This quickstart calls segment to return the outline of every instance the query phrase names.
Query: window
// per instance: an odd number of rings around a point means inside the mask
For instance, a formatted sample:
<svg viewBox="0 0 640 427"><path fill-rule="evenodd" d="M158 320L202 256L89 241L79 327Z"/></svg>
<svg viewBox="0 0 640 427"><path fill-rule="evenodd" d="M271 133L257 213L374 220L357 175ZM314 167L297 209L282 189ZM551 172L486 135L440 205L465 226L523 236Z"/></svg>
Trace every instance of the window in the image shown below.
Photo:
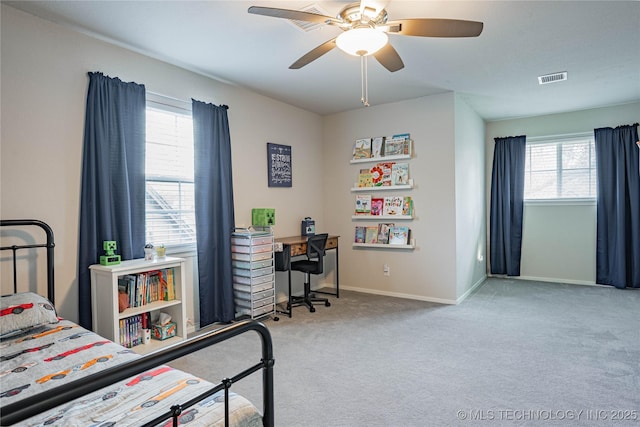
<svg viewBox="0 0 640 427"><path fill-rule="evenodd" d="M177 107L151 100L148 94L146 113L146 241L155 245L175 246L195 243L194 168L193 127L191 111L183 106Z"/></svg>
<svg viewBox="0 0 640 427"><path fill-rule="evenodd" d="M525 185L524 196L525 200L573 199L596 198L596 170L594 138L592 133L568 138L533 138L532 141L527 140L525 167Z"/></svg>

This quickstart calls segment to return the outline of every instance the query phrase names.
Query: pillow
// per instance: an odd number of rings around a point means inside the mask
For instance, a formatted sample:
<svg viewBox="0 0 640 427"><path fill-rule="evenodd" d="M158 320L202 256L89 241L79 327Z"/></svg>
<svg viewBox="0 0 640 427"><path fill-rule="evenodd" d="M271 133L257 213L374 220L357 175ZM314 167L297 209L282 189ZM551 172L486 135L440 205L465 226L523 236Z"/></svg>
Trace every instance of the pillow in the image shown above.
<svg viewBox="0 0 640 427"><path fill-rule="evenodd" d="M0 297L0 338L46 324L58 323L58 319L52 303L46 298L31 292L24 292Z"/></svg>

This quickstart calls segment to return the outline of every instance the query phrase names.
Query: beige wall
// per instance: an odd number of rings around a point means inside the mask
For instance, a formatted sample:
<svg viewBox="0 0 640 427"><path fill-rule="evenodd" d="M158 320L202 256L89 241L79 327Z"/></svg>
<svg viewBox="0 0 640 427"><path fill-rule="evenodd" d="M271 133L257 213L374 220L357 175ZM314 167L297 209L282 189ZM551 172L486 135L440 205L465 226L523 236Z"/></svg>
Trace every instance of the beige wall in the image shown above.
<svg viewBox="0 0 640 427"><path fill-rule="evenodd" d="M324 224L322 199L311 189L318 188L317 177L325 175L322 145L322 120L320 116L299 109L97 40L2 5L1 28L1 107L2 111L1 142L1 195L0 218L40 218L52 227L56 236L55 271L58 307L62 315L77 321L77 251L79 202L84 111L89 71L101 71L107 75L144 84L149 91L185 100L195 99L230 106L229 115L232 146L236 218L236 225L249 225L251 207L274 207L277 213L276 235L298 234L300 220L306 215L314 216L320 224ZM293 154L293 189L270 189L266 183L266 142L291 145ZM5 278L10 269L2 268L3 293L8 282ZM285 286L279 282L280 294Z"/></svg>
<svg viewBox="0 0 640 427"><path fill-rule="evenodd" d="M486 234L484 208L486 203L484 189L485 164L484 135L485 122L460 97L456 95L455 110L455 192L456 214L456 294L458 302L471 292L475 286L479 285L486 278Z"/></svg>
<svg viewBox="0 0 640 427"><path fill-rule="evenodd" d="M455 153L454 134L455 126L454 107L455 97L453 92L391 104L379 105L325 117L324 126L324 150L328 172L325 176L326 230L342 235L340 268L341 284L343 288L388 295L403 296L449 303L456 302L456 246ZM352 220L355 196L350 190L356 182L359 169L370 164L350 164L353 142L358 138L390 135L409 132L414 142L414 156L410 161L410 177L414 180L415 188L404 192L398 191L394 195L410 195L414 200L416 220L408 223L416 244L416 250L398 250L371 248L352 248L355 224L362 224ZM388 277L383 274L383 264L389 265L391 273Z"/></svg>

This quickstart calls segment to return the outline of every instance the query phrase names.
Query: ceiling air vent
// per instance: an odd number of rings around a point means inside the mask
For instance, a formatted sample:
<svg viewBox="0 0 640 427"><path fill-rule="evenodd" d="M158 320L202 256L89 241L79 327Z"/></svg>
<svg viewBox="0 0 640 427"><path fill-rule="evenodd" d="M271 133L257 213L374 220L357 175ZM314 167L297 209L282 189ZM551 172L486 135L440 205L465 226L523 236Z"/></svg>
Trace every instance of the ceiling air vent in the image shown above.
<svg viewBox="0 0 640 427"><path fill-rule="evenodd" d="M316 23L304 21L294 20L289 20L290 23L300 30L304 32L309 32L316 29L320 28L323 24ZM326 16L330 16L328 13L315 4L299 9L299 11L306 12L314 13Z"/></svg>
<svg viewBox="0 0 640 427"><path fill-rule="evenodd" d="M549 74L547 75L539 76L538 79L540 85L545 84L563 81L567 80L568 76L568 72L559 72L557 73Z"/></svg>

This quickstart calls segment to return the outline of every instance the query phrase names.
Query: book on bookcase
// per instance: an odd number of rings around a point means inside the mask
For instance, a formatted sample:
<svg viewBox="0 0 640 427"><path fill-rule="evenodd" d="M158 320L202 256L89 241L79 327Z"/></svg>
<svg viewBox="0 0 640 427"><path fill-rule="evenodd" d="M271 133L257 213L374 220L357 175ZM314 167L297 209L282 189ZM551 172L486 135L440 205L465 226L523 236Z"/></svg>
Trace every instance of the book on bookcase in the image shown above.
<svg viewBox="0 0 640 427"><path fill-rule="evenodd" d="M378 197L372 197L371 200L371 213L369 213L373 216L378 216L382 215L382 213L384 205L384 198Z"/></svg>
<svg viewBox="0 0 640 427"><path fill-rule="evenodd" d="M168 268L163 270L163 275L165 290L163 293L163 300L174 300L176 295L175 286L175 273L173 268Z"/></svg>
<svg viewBox="0 0 640 427"><path fill-rule="evenodd" d="M372 199L371 195L357 194L355 204L355 215L371 215L371 205Z"/></svg>
<svg viewBox="0 0 640 427"><path fill-rule="evenodd" d="M389 240L389 229L395 225L394 223L381 223L379 224L378 225L378 243L381 244L388 244Z"/></svg>
<svg viewBox="0 0 640 427"><path fill-rule="evenodd" d="M353 159L362 159L371 157L371 138L362 138L356 140L354 144L353 153Z"/></svg>
<svg viewBox="0 0 640 427"><path fill-rule="evenodd" d="M128 348L134 347L143 343L143 330L151 327L151 317L149 312L145 312L140 314L121 319L119 321L119 344Z"/></svg>
<svg viewBox="0 0 640 427"><path fill-rule="evenodd" d="M365 227L363 226L356 226L355 229L355 233L354 242L357 243L364 243L365 241Z"/></svg>
<svg viewBox="0 0 640 427"><path fill-rule="evenodd" d="M175 273L173 268L166 268L142 273L125 275L118 278L118 293L128 294L128 307L139 307L160 300L170 301L176 299L175 280Z"/></svg>
<svg viewBox="0 0 640 427"><path fill-rule="evenodd" d="M409 241L410 229L406 226L394 226L389 228L389 240L388 245L407 245Z"/></svg>
<svg viewBox="0 0 640 427"><path fill-rule="evenodd" d="M374 244L378 243L378 226L366 226L365 229L365 243Z"/></svg>

